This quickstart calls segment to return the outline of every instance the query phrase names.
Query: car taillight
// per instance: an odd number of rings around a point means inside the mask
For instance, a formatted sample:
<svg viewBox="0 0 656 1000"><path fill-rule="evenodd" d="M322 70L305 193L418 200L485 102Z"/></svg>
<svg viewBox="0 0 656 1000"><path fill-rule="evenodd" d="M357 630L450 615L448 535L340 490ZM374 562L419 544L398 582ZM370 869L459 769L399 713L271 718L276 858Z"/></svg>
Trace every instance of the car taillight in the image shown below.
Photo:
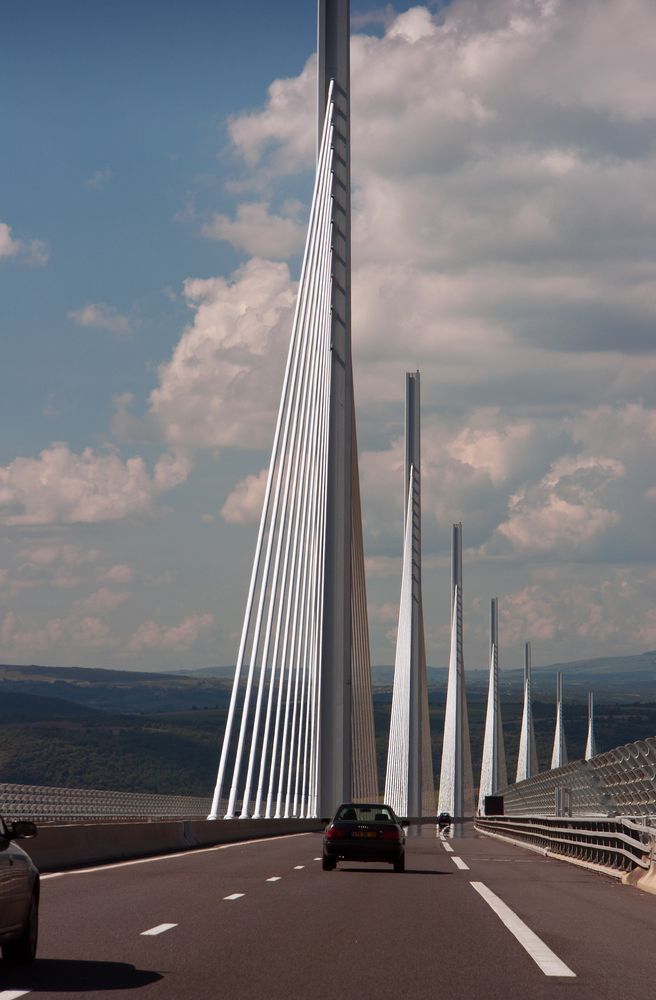
<svg viewBox="0 0 656 1000"><path fill-rule="evenodd" d="M342 839L346 836L348 832L348 828L341 826L331 826L327 828L325 835L326 839L330 840L335 839Z"/></svg>
<svg viewBox="0 0 656 1000"><path fill-rule="evenodd" d="M394 827L389 828L383 828L382 833L383 839L393 841L399 842L401 838L400 831Z"/></svg>

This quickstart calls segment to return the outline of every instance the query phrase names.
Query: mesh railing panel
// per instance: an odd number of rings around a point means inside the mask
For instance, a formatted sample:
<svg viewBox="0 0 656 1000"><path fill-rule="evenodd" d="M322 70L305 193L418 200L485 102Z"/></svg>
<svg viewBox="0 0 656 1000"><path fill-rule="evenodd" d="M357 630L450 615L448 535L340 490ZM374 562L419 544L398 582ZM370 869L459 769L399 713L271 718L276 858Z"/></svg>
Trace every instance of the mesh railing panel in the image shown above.
<svg viewBox="0 0 656 1000"><path fill-rule="evenodd" d="M156 794L86 789L60 788L0 783L0 815L9 820L26 819L38 821L71 821L88 820L205 818L209 812L211 801L210 797L171 796Z"/></svg>
<svg viewBox="0 0 656 1000"><path fill-rule="evenodd" d="M544 772L522 782L508 786L498 792L504 797L504 812L510 816L555 816L556 790L567 789L571 792L571 810L573 815L608 816L626 815L635 817L656 815L656 736L601 753L587 761L575 761L563 767Z"/></svg>

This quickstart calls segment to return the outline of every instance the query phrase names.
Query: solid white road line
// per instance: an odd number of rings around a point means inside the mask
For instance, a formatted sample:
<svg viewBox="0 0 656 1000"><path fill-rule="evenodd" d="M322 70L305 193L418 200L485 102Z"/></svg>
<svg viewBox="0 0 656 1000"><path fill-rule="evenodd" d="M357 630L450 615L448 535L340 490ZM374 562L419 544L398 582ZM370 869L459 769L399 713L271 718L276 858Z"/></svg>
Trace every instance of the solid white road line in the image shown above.
<svg viewBox="0 0 656 1000"><path fill-rule="evenodd" d="M452 855L451 859L459 870L469 870L469 867L462 858L458 857L459 856Z"/></svg>
<svg viewBox="0 0 656 1000"><path fill-rule="evenodd" d="M234 893L223 898L226 900L232 901L241 898L246 894L243 893Z"/></svg>
<svg viewBox="0 0 656 1000"><path fill-rule="evenodd" d="M179 925L176 923L163 923L143 932L142 931L140 936L154 936L158 935Z"/></svg>
<svg viewBox="0 0 656 1000"><path fill-rule="evenodd" d="M265 880L268 882L276 882L282 879L281 878L280 876L274 876L267 879Z"/></svg>
<svg viewBox="0 0 656 1000"><path fill-rule="evenodd" d="M40 875L40 881L74 875L84 874L107 871L113 869L186 857L229 849L231 848L309 835L307 832L252 839L228 843L215 846L153 856L128 861L51 873Z"/></svg>
<svg viewBox="0 0 656 1000"><path fill-rule="evenodd" d="M508 929L525 949L546 976L576 977L575 973L566 965L557 956L505 903L482 882L469 882L472 886L488 904Z"/></svg>
<svg viewBox="0 0 656 1000"><path fill-rule="evenodd" d="M453 848L449 843L445 842L443 842L443 847L445 851L449 853L453 853Z"/></svg>
<svg viewBox="0 0 656 1000"><path fill-rule="evenodd" d="M323 859L320 857L316 857L312 859L315 861L320 861Z"/></svg>
<svg viewBox="0 0 656 1000"><path fill-rule="evenodd" d="M294 866L294 870L300 870L304 868L306 866L302 865L296 865L298 866Z"/></svg>
<svg viewBox="0 0 656 1000"><path fill-rule="evenodd" d="M28 994L31 990L9 990L0 992L0 1000L15 1000Z"/></svg>

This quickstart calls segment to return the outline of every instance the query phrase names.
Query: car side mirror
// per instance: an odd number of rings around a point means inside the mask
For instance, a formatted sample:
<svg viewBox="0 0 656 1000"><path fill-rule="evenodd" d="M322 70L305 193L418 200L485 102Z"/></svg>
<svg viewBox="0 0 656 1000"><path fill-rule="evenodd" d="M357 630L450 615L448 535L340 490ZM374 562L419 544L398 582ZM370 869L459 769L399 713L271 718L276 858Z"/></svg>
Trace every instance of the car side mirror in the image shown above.
<svg viewBox="0 0 656 1000"><path fill-rule="evenodd" d="M8 831L10 839L14 840L23 839L30 839L37 836L37 827L32 821L16 821L8 826Z"/></svg>

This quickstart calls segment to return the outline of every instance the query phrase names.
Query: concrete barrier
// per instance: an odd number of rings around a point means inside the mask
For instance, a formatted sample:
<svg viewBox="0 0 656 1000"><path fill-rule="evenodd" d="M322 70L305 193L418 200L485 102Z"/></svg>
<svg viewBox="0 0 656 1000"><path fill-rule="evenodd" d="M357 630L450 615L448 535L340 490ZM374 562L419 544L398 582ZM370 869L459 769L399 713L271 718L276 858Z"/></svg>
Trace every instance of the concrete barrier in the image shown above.
<svg viewBox="0 0 656 1000"><path fill-rule="evenodd" d="M37 838L22 844L41 872L48 872L174 852L231 842L305 832L320 832L324 826L321 820L272 819L268 820L213 820L189 820L115 823L82 823L38 827Z"/></svg>

